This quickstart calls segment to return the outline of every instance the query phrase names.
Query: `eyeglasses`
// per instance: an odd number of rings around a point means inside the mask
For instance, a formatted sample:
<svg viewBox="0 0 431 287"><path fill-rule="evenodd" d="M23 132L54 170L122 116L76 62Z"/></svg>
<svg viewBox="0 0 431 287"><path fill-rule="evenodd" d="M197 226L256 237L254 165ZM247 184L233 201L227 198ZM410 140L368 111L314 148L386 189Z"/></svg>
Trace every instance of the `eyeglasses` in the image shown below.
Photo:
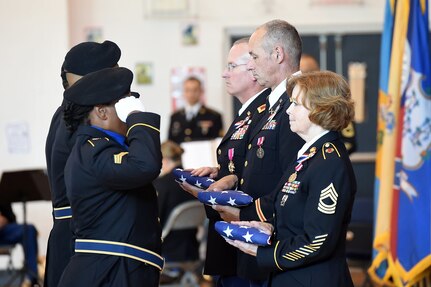
<svg viewBox="0 0 431 287"><path fill-rule="evenodd" d="M226 69L230 72L236 68L236 67L244 65L247 65L247 63L238 64L234 63L228 63L226 67Z"/></svg>

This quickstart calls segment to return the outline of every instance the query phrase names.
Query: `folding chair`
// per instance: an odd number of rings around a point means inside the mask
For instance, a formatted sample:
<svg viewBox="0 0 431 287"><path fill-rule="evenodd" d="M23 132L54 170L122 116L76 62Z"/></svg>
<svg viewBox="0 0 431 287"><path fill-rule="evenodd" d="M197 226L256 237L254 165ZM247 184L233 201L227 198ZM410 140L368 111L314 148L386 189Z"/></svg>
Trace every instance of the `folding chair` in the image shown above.
<svg viewBox="0 0 431 287"><path fill-rule="evenodd" d="M12 251L15 247L15 245L0 245L0 256L7 256L7 261L6 272L8 275L9 279L5 281L4 285L3 286L3 282L1 286L8 287L6 286L11 286L12 283L18 279L15 273L16 271L13 265L12 256Z"/></svg>
<svg viewBox="0 0 431 287"><path fill-rule="evenodd" d="M351 217L351 221L348 227L346 242L346 254L348 263L350 267L355 267L359 268L364 276L364 280L362 283L361 287L372 286L371 280L367 272L367 270L371 264L372 254L373 228L373 202L372 198L356 198L354 203Z"/></svg>
<svg viewBox="0 0 431 287"><path fill-rule="evenodd" d="M170 232L185 229L198 228L202 228L206 219L206 214L202 203L195 201L188 201L177 206L171 213L162 231L162 239L166 238ZM165 269L177 268L183 271L180 281L180 286L197 287L199 286L199 280L196 274L196 271L202 264L201 258L197 260L180 262L165 262ZM163 285L164 286L176 286L174 285Z"/></svg>

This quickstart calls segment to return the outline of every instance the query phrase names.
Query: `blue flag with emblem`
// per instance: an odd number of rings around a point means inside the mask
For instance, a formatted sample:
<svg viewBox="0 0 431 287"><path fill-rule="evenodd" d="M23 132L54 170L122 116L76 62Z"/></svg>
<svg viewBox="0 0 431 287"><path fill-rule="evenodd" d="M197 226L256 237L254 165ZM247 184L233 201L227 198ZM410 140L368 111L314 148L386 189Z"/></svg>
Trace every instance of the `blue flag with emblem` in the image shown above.
<svg viewBox="0 0 431 287"><path fill-rule="evenodd" d="M370 269L370 274L384 283L392 282L397 286L430 286L431 248L431 198L430 194L431 176L431 69L428 29L428 0L397 0L396 5L391 1L395 21L393 26L391 51L385 51L391 55L390 62L387 94L379 100L379 107L382 124L379 128L379 143L376 168L378 200L375 241L374 246L378 252ZM380 264L386 262L385 273L381 272Z"/></svg>
<svg viewBox="0 0 431 287"><path fill-rule="evenodd" d="M241 191L231 190L227 190L223 191L204 191L198 192L198 199L199 201L208 205L217 205L234 206L232 207L241 206L247 206L253 202L253 198L247 194Z"/></svg>
<svg viewBox="0 0 431 287"><path fill-rule="evenodd" d="M180 183L186 182L192 185L201 189L207 189L211 184L215 182L216 181L208 177L206 177L192 176L190 171L186 171L182 169L178 168L177 168L172 171L172 172L176 181Z"/></svg>
<svg viewBox="0 0 431 287"><path fill-rule="evenodd" d="M224 221L217 221L215 224L215 230L222 236L229 239L234 240L239 240L244 242L258 245L262 246L266 246L270 245L271 241L270 240L271 236L265 233L259 229L253 227L243 226L238 225L229 223Z"/></svg>

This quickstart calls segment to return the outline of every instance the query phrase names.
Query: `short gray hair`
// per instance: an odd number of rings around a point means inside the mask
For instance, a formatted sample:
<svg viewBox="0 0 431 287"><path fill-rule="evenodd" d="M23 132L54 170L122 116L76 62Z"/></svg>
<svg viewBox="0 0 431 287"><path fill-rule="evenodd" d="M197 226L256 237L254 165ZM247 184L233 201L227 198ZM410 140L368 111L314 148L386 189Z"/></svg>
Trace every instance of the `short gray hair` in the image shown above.
<svg viewBox="0 0 431 287"><path fill-rule="evenodd" d="M289 64L295 69L299 68L299 66L302 50L302 41L300 37L298 32L294 26L290 24L286 21L277 19L268 22L258 27L258 29L264 29L266 33L264 35L263 47L266 52L271 53L275 45L279 45L282 47L289 57Z"/></svg>

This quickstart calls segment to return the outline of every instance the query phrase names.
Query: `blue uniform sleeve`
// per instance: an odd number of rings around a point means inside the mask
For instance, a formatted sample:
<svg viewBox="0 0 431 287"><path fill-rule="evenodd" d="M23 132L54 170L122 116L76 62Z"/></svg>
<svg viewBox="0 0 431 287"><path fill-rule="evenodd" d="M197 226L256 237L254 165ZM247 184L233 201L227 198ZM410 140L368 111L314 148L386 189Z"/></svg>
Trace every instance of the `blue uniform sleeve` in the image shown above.
<svg viewBox="0 0 431 287"><path fill-rule="evenodd" d="M98 179L105 185L114 189L128 189L140 187L151 183L160 173L162 157L160 147L160 135L159 137L160 116L152 113L140 113L131 114L127 119L128 130L127 133L127 139L129 146L128 151L113 148L111 144L109 149L93 153L94 159L94 164L93 168Z"/></svg>

